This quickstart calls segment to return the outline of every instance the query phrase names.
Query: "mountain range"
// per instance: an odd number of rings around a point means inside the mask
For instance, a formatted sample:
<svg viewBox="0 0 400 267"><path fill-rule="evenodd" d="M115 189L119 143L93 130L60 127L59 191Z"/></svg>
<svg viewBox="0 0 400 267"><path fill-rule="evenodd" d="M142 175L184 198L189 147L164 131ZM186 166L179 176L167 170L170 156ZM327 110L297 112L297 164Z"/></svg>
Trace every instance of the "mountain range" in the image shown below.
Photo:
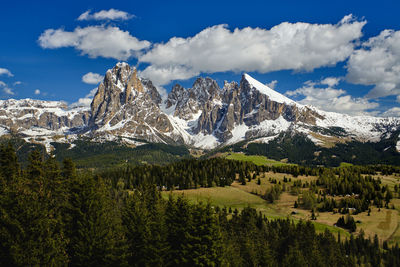
<svg viewBox="0 0 400 267"><path fill-rule="evenodd" d="M137 70L126 63L119 63L107 71L94 96L90 107L70 107L62 101L47 101L27 99L17 100L12 99L0 100L0 135L16 135L28 142L43 143L48 151L53 149L52 142L71 143L75 140L85 138L96 141L112 140L136 146L149 142L172 144L181 144L200 149L213 149L241 142L245 145L251 143L269 143L281 134L300 134L320 147L329 147L353 141L362 142L377 142L394 137L393 149L400 153L400 118L382 118L370 116L355 116L323 111L314 107L300 104L277 92L245 73L240 82L225 82L222 88L211 78L197 78L191 88L185 88L178 84L174 85L167 97L163 99L150 80L139 77Z"/></svg>

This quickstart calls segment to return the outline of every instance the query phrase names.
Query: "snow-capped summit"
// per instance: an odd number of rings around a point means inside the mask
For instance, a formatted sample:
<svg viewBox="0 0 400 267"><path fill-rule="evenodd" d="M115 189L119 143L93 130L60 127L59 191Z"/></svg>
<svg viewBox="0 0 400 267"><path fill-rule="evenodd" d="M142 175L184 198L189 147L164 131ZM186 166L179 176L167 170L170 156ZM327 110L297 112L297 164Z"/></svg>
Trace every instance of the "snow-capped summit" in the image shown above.
<svg viewBox="0 0 400 267"><path fill-rule="evenodd" d="M319 146L327 140L331 143L355 140L376 142L400 131L400 118L382 118L363 116L352 116L330 112L325 112L312 107L301 105L258 81L247 74L243 75L240 82L225 82L222 89L212 78L198 78L191 88L184 89L180 84L174 85L166 100L162 101L161 97L151 81L138 76L137 70L126 63L118 63L112 69L108 70L93 99L90 110L78 109L68 110L63 102L31 100L12 100L0 101L0 134L8 133L12 127L13 132L22 134L28 141L30 136L43 138L63 134L75 134L70 128L79 128L79 133L94 138L105 136L109 138L128 137L142 139L153 142L178 143L201 148L213 148L245 140L261 142L269 142L279 133L288 131L303 133Z"/></svg>
<svg viewBox="0 0 400 267"><path fill-rule="evenodd" d="M290 105L294 105L295 104L299 106L301 106L299 104L285 96L263 84L252 77L246 73L245 73L243 78L248 81L248 83L263 94L269 97L270 100L280 103L285 103Z"/></svg>

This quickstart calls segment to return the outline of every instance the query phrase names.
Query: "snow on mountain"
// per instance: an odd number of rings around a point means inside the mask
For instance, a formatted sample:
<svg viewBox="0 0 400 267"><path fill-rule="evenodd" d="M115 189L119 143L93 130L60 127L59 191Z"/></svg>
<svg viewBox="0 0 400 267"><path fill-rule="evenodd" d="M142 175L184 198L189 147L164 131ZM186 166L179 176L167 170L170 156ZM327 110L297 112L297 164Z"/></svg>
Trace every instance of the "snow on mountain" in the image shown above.
<svg viewBox="0 0 400 267"><path fill-rule="evenodd" d="M380 140L383 133L394 131L400 127L400 119L391 117L384 118L368 116L351 116L349 115L331 112L326 112L319 110L317 112L324 116L324 119L317 119L317 125L324 128L329 127L338 127L342 128L347 132L361 140L370 141L376 142Z"/></svg>
<svg viewBox="0 0 400 267"><path fill-rule="evenodd" d="M400 154L400 135L399 133L398 140L396 145L396 149Z"/></svg>
<svg viewBox="0 0 400 267"><path fill-rule="evenodd" d="M70 109L65 103L58 101L44 101L28 99L18 100L0 100L0 136L11 132L20 134L26 140L32 142L41 142L51 149L50 142L56 138L60 142L70 142L78 137L77 132L98 141L119 140L131 145L139 145L144 144L131 139L141 139L154 142L186 144L198 148L209 149L246 140L250 142L269 142L283 132L294 132L303 133L317 145L324 145L324 140L344 142L354 140L376 142L384 138L389 138L392 134L400 129L400 118L380 118L368 116L351 116L343 114L322 111L312 107L301 105L263 84L247 74L243 75L239 85L237 82L225 83L223 88L219 88L217 82L210 78L198 78L191 88L186 89L178 84L174 86L166 99L162 100L160 95L151 82L138 76L137 70L126 63L119 63L107 71L103 81L99 86L89 109L81 107ZM400 152L400 139L396 147ZM340 131L339 136L334 131Z"/></svg>
<svg viewBox="0 0 400 267"><path fill-rule="evenodd" d="M249 129L248 125L242 124L241 125L237 125L233 128L232 133L232 137L225 143L228 144L233 144L246 139L246 133Z"/></svg>
<svg viewBox="0 0 400 267"><path fill-rule="evenodd" d="M9 131L4 127L0 126L0 136L4 135L9 134Z"/></svg>
<svg viewBox="0 0 400 267"><path fill-rule="evenodd" d="M285 103L291 105L296 105L300 107L301 105L292 100L285 96L272 89L258 81L249 75L248 74L244 74L244 78L255 88L261 92L263 94L269 97L270 100L280 103Z"/></svg>

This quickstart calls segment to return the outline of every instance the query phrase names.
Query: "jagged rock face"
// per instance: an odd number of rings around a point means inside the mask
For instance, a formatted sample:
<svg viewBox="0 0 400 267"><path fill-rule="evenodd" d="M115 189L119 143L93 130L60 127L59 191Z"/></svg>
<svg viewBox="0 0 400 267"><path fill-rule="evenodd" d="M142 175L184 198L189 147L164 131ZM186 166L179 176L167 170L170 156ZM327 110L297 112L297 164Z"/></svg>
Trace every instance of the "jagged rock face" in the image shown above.
<svg viewBox="0 0 400 267"><path fill-rule="evenodd" d="M57 131L63 129L70 128L81 127L87 124L90 116L89 110L82 108L68 109L65 103L56 101L45 101L28 99L18 100L10 99L8 100L0 101L0 125L1 125L16 132L24 133L32 128L41 128L50 131Z"/></svg>
<svg viewBox="0 0 400 267"><path fill-rule="evenodd" d="M220 102L221 96L220 97L221 91L217 83L213 79L206 77L208 78L199 78L194 82L193 87L185 91L181 85L175 85L173 89L169 95L166 104L167 108L172 106L176 104L174 115L182 119L186 120L190 120L194 118L197 113L202 112L209 112L211 108L211 103L216 103Z"/></svg>
<svg viewBox="0 0 400 267"><path fill-rule="evenodd" d="M265 120L275 120L281 116L288 121L295 122L303 122L309 124L315 125L316 118L323 118L321 115L309 109L304 109L300 110L296 105L289 105L286 103L280 103L272 100L267 96L259 91L254 89L252 85L244 78L242 78L240 86L242 112L243 116L243 122L248 126L260 123Z"/></svg>
<svg viewBox="0 0 400 267"><path fill-rule="evenodd" d="M179 102L183 101L183 99L186 95L185 89L180 85L179 84L175 84L172 89L170 93L169 92L168 97L166 101L166 108L170 108L171 106L175 105Z"/></svg>
<svg viewBox="0 0 400 267"><path fill-rule="evenodd" d="M218 145L228 144L247 139L269 136L285 131L297 131L315 136L312 132L314 128L319 129L324 133L330 132L330 127L338 128L349 138L355 137L362 141L378 141L396 131L400 131L400 120L395 118L377 118L365 116L353 117L342 114L324 112L311 107L300 105L245 74L239 84L235 82L225 82L222 90L212 78L197 78L191 89L185 89L179 84L175 84L164 103L157 90L150 80L139 78L136 69L125 63L119 63L112 69L108 70L93 99L90 109L81 107L70 109L62 102L33 100L0 100L0 135L10 130L22 133L27 140L31 137L46 137L47 143L55 135L68 135L78 133L91 137L131 137L154 142L178 143L191 145L202 148L213 148ZM80 138L76 134L74 138Z"/></svg>
<svg viewBox="0 0 400 267"><path fill-rule="evenodd" d="M156 103L159 107L159 105L162 101L162 99L159 93L156 88L152 83L150 80L146 79L142 79L141 81L143 85L146 89L147 93L151 96L150 97L154 103Z"/></svg>
<svg viewBox="0 0 400 267"><path fill-rule="evenodd" d="M155 142L165 141L168 137L163 135L171 132L173 128L167 116L161 112L159 105L161 98L157 90L149 80L142 80L138 78L136 69L131 67L127 64L119 63L111 70L107 71L104 81L100 84L91 105L91 111L92 115L89 124L89 128L96 133L103 132L107 132L116 135L131 135L135 137Z"/></svg>
<svg viewBox="0 0 400 267"><path fill-rule="evenodd" d="M309 109L300 109L296 106L277 102L272 100L266 95L257 90L243 77L239 86L235 81L231 83L225 82L223 90L219 89L217 84L209 81L196 82L191 90L190 88L187 92L202 92L190 99L198 99L197 104L194 105L184 98L183 99L190 103L184 103L180 102L179 108L184 107L192 107L191 113L201 110L201 114L198 120L197 126L193 129L193 133L213 134L223 143L232 137L231 131L238 125L244 124L249 127L257 125L266 120L275 120L281 116L288 121L295 122L302 122L314 125L316 118L323 118L319 114ZM189 113L187 109L183 109L186 115ZM253 137L258 134L252 133ZM178 116L182 113L178 112Z"/></svg>

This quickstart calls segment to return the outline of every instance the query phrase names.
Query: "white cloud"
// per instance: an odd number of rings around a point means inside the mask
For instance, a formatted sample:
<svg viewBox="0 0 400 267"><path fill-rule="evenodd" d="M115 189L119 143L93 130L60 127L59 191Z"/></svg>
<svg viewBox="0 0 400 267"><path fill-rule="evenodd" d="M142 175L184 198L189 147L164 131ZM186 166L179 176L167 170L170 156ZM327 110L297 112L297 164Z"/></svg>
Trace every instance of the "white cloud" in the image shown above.
<svg viewBox="0 0 400 267"><path fill-rule="evenodd" d="M84 83L91 84L96 84L100 83L103 79L104 77L101 75L97 73L89 72L82 76L82 80Z"/></svg>
<svg viewBox="0 0 400 267"><path fill-rule="evenodd" d="M83 98L79 98L78 101L71 104L70 107L76 107L80 106L85 107L90 107L92 101L94 96L96 93L98 89L99 88L94 88Z"/></svg>
<svg viewBox="0 0 400 267"><path fill-rule="evenodd" d="M106 10L102 10L98 12L91 14L91 11L89 10L81 14L78 18L79 21L90 20L128 20L134 17L134 15L132 15L126 12L118 10L111 8L113 9Z"/></svg>
<svg viewBox="0 0 400 267"><path fill-rule="evenodd" d="M362 44L362 48L354 51L354 52L350 57L347 65L348 73L346 77L347 81L357 84L370 85L374 85L374 87L367 95L368 98L376 98L400 94L400 31L384 30L378 36L370 38L370 39Z"/></svg>
<svg viewBox="0 0 400 267"><path fill-rule="evenodd" d="M398 103L399 102L400 104L400 95L398 95L396 99Z"/></svg>
<svg viewBox="0 0 400 267"><path fill-rule="evenodd" d="M4 93L9 95L13 95L16 93L14 93L12 88L6 87L4 87L3 90Z"/></svg>
<svg viewBox="0 0 400 267"><path fill-rule="evenodd" d="M120 60L126 60L137 55L138 51L139 51L150 46L150 42L146 41L140 41L135 37L130 35L130 33L117 27L100 25L102 26L90 26L82 28L78 27L71 32L60 29L48 29L42 33L38 40L39 44L42 48L53 49L65 47L72 47L81 52L82 55L87 55L92 58L102 57L107 58L112 58Z"/></svg>
<svg viewBox="0 0 400 267"><path fill-rule="evenodd" d="M381 116L386 117L400 117L400 107L394 107L382 113Z"/></svg>
<svg viewBox="0 0 400 267"><path fill-rule="evenodd" d="M154 85L159 86L166 84L173 80L185 80L200 74L200 72L191 71L190 69L180 66L169 66L161 67L153 66L149 66L144 70L139 73L143 77L148 78L152 81Z"/></svg>
<svg viewBox="0 0 400 267"><path fill-rule="evenodd" d="M4 68L0 68L0 75L6 75L10 77L14 76L8 69Z"/></svg>
<svg viewBox="0 0 400 267"><path fill-rule="evenodd" d="M311 105L316 107L322 110L343 113L351 115L361 115L369 113L372 114L369 110L377 108L379 104L375 102L371 102L364 98L356 98L347 94L346 90L334 88L330 86L326 87L321 87L323 86L322 82L317 83L309 81L307 81L304 86L293 91L286 92L286 95L291 96L304 96L304 98L298 102L305 105Z"/></svg>
<svg viewBox="0 0 400 267"><path fill-rule="evenodd" d="M12 88L9 88L5 82L1 81L0 82L0 87L3 87L2 91L4 91L2 92L9 95L13 95L16 93L14 93Z"/></svg>
<svg viewBox="0 0 400 267"><path fill-rule="evenodd" d="M272 89L276 89L275 88L278 82L277 80L275 80L271 81L271 82L266 84L266 86L267 86Z"/></svg>
<svg viewBox="0 0 400 267"><path fill-rule="evenodd" d="M174 37L165 43L155 44L153 48L139 57L139 61L149 63L149 67L143 71L150 79L155 80L160 84L165 84L179 76L175 70L179 70L184 72L183 78L192 77L202 72L209 73L230 71L239 72L248 72L255 71L263 73L280 70L311 71L316 68L324 66L330 66L347 59L352 53L356 42L362 35L361 31L366 22L354 20L353 15L345 16L337 25L326 24L292 23L284 22L270 29L254 28L247 27L242 29L229 30L226 25L218 25L204 29L193 37L183 38Z"/></svg>
<svg viewBox="0 0 400 267"><path fill-rule="evenodd" d="M36 89L34 92L35 95L38 95L42 92L38 89Z"/></svg>
<svg viewBox="0 0 400 267"><path fill-rule="evenodd" d="M21 81L17 81L13 83L14 87L16 85L19 85L23 83Z"/></svg>
<svg viewBox="0 0 400 267"><path fill-rule="evenodd" d="M326 78L322 80L321 79L321 84L328 85L329 87L333 87L337 85L338 85L339 81L340 83L341 78L339 77L328 77Z"/></svg>

